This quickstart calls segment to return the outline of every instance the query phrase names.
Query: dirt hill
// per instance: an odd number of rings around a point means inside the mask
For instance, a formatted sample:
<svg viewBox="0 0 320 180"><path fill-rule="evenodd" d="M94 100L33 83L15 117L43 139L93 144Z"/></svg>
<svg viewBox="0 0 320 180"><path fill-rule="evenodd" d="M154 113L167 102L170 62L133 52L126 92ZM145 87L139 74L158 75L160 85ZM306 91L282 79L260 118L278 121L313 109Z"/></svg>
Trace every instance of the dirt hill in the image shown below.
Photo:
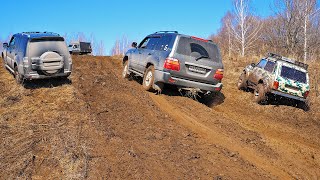
<svg viewBox="0 0 320 180"><path fill-rule="evenodd" d="M1 179L23 178L42 179L96 179L100 178L109 179L263 179L320 179L320 100L311 93L312 101L311 111L307 112L294 107L283 105L258 105L253 102L253 94L237 90L235 85L241 68L230 67L226 66L223 94L218 94L214 100L203 103L181 96L173 89L169 89L158 95L144 91L138 80L127 81L121 78L121 59L112 57L74 56L74 72L69 81L45 80L29 82L23 87L16 84L13 77L2 67L0 71L0 169Z"/></svg>

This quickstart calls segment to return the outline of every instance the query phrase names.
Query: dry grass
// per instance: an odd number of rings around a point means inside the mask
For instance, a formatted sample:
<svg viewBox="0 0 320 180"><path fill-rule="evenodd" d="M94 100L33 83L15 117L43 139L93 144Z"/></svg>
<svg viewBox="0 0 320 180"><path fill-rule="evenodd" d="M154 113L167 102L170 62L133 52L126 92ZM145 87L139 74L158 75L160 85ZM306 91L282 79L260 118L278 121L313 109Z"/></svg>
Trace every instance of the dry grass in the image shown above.
<svg viewBox="0 0 320 180"><path fill-rule="evenodd" d="M0 109L1 114L0 121L0 135L2 142L0 145L0 156L1 160L0 169L0 174L4 177L11 179L18 177L30 179L34 174L45 175L42 177L54 178L58 178L62 175L68 179L76 179L86 177L87 172L87 163L88 159L86 139L81 135L86 129L83 122L88 120L87 112L83 107L84 103L77 96L77 91L70 85L63 85L49 88L27 89L16 84L12 76L8 75L7 71L1 68L0 77L1 81L0 92L1 90ZM79 109L83 109L81 114L79 114Z"/></svg>

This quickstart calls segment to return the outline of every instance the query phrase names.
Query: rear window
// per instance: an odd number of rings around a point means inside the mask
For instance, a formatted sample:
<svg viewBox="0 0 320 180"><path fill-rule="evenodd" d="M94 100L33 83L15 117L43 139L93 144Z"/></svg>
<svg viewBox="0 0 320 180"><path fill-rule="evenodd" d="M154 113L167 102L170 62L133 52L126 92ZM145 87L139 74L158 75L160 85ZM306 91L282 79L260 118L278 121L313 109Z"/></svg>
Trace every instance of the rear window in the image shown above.
<svg viewBox="0 0 320 180"><path fill-rule="evenodd" d="M38 38L34 38L29 41L32 42L37 42L52 41L64 41L64 38L62 37L40 37Z"/></svg>
<svg viewBox="0 0 320 180"><path fill-rule="evenodd" d="M292 68L286 66L282 66L281 75L282 77L296 81L303 83L307 83L307 80L306 73Z"/></svg>
<svg viewBox="0 0 320 180"><path fill-rule="evenodd" d="M215 62L220 62L221 60L219 51L218 46L212 43L205 42L198 40L190 38L185 37L181 37L179 41L178 47L176 53L188 56L193 56L191 57L197 58L201 56L208 57L207 59L209 59Z"/></svg>

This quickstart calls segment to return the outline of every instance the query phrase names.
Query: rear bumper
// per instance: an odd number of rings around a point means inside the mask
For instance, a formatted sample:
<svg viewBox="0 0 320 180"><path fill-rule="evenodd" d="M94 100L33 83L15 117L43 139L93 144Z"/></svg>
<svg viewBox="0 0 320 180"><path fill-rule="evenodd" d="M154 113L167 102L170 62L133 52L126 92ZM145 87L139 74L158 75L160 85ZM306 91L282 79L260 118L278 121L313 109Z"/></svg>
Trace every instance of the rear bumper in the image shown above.
<svg viewBox="0 0 320 180"><path fill-rule="evenodd" d="M271 90L271 94L272 94L280 96L291 99L298 100L304 102L306 101L306 99L301 97L296 96L289 94L288 94L274 90Z"/></svg>
<svg viewBox="0 0 320 180"><path fill-rule="evenodd" d="M66 71L63 73L59 73L48 76L46 75L40 75L37 73L32 73L26 74L25 73L24 78L29 80L36 79L46 79L58 77L67 77L71 75L71 71Z"/></svg>
<svg viewBox="0 0 320 180"><path fill-rule="evenodd" d="M173 85L181 87L190 88L199 88L200 90L207 91L215 92L217 91L221 91L223 85L221 84L223 83L212 84L208 84L190 80L183 79L175 77L172 77L170 73L158 70L155 70L155 84L160 83L164 83Z"/></svg>

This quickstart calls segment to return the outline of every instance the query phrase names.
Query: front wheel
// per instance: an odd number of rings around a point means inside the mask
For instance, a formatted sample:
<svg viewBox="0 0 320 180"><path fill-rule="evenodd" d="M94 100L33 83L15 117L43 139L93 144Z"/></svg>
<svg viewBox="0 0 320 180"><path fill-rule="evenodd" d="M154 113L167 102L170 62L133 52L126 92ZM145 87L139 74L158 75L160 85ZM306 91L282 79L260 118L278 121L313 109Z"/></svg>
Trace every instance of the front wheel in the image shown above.
<svg viewBox="0 0 320 180"><path fill-rule="evenodd" d="M6 69L6 62L2 53L2 64L4 69Z"/></svg>
<svg viewBox="0 0 320 180"><path fill-rule="evenodd" d="M239 90L246 90L247 88L246 74L243 72L240 76L238 80L237 86Z"/></svg>
<svg viewBox="0 0 320 180"><path fill-rule="evenodd" d="M254 92L254 98L255 102L259 104L263 104L266 103L267 97L266 98L266 93L264 87L264 85L262 84L258 84L255 89Z"/></svg>
<svg viewBox="0 0 320 180"><path fill-rule="evenodd" d="M154 77L155 79L154 74L156 73L154 73L155 71L153 66L149 66L146 71L144 75L143 82L143 86L145 90L150 91L154 91L153 87L154 81Z"/></svg>
<svg viewBox="0 0 320 180"><path fill-rule="evenodd" d="M129 74L130 76L129 71L129 65L127 60L123 65L123 67L122 78L126 79L129 78Z"/></svg>

